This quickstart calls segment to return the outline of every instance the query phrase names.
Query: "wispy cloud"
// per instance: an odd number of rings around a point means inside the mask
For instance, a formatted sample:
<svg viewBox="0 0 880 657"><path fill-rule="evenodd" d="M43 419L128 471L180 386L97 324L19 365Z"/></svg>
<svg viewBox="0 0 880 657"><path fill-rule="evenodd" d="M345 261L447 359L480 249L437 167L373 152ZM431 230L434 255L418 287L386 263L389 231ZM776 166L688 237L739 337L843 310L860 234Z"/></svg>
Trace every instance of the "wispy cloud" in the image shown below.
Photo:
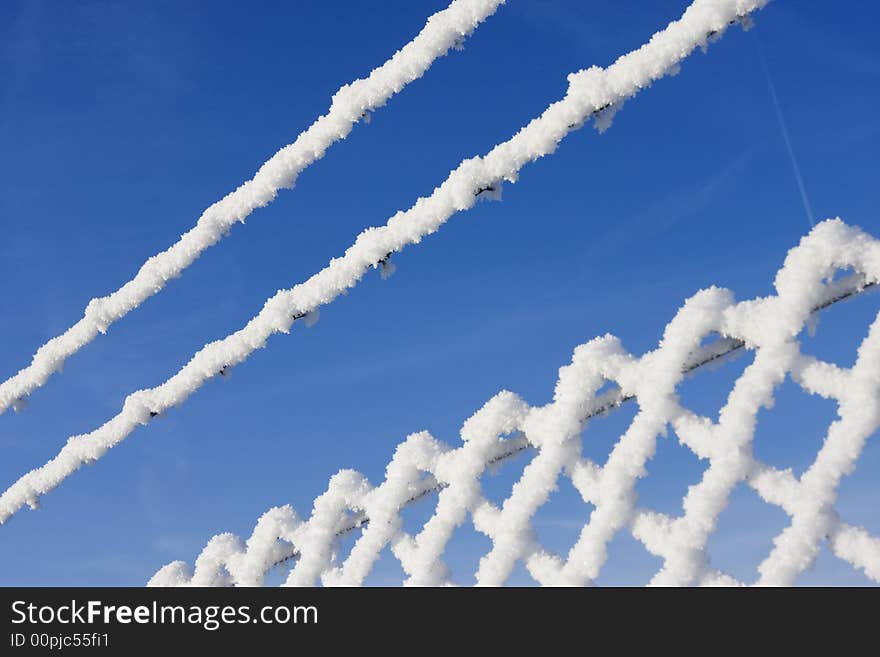
<svg viewBox="0 0 880 657"><path fill-rule="evenodd" d="M778 96L764 51L757 30L753 30L755 43L772 102L775 114L792 168L808 223L812 228L815 224L812 208L807 193L800 166L793 147L786 119L782 110Z"/></svg>

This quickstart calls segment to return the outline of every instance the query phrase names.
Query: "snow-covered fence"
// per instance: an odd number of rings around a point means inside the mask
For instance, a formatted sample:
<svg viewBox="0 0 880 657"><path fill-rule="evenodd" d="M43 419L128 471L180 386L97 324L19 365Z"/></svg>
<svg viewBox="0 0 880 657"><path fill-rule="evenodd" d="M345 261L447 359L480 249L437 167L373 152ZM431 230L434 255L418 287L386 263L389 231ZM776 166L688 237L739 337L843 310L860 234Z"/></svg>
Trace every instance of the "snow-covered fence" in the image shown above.
<svg viewBox="0 0 880 657"><path fill-rule="evenodd" d="M730 291L712 287L689 298L666 328L658 348L638 358L626 352L616 338L607 334L576 348L571 364L561 368L552 403L532 408L511 391L499 393L462 425L462 444L454 449L424 432L412 434L397 448L381 484L374 488L363 475L351 470L340 471L316 500L309 520L302 521L290 506L273 508L261 517L246 544L231 534L216 535L197 558L194 570L179 560L164 567L150 580L151 585L260 585L271 568L286 568L288 585L362 585L381 552L388 546L407 575L406 584L438 585L451 583L442 555L457 528L467 521L491 539L492 547L480 560L476 580L481 585L502 585L520 560L539 584L580 586L596 579L605 561L609 543L620 530L627 530L664 563L651 582L662 585L731 585L739 582L712 568L706 545L735 486L751 486L765 502L780 507L792 518L758 569L758 584L789 585L814 561L824 541L836 555L880 583L880 540L840 518L834 506L840 481L854 469L867 439L880 427L880 312L859 347L856 363L848 369L801 352L799 337L816 312L880 282L880 241L836 219L822 222L789 253L775 280L776 295L735 303ZM809 394L836 400L839 409L812 464L800 478L755 459L752 443L759 409L773 405L774 391L788 376ZM671 426L681 443L707 464L700 481L690 487L682 502L682 515L673 517L639 506L635 483L646 475L658 440ZM753 360L737 380L717 418L700 416L681 405L677 389L686 374L739 348L753 352ZM565 557L548 552L538 541L531 519L557 488L560 477L568 477L593 511L576 520L584 522L578 540ZM639 410L602 465L584 457L582 447L590 438L589 418L610 411L631 399ZM498 507L482 496L481 478L489 466L527 448L534 454L507 498ZM416 535L403 531L402 511L410 502L437 491L435 512ZM340 563L335 558L340 537L355 531L358 537L348 557Z"/></svg>
<svg viewBox="0 0 880 657"><path fill-rule="evenodd" d="M247 359L256 350L265 346L269 336L288 332L297 320L313 321L319 309L359 283L369 270L380 267L387 272L391 255L439 230L454 214L472 208L482 196L498 199L502 181L515 182L523 166L555 151L561 140L594 117L599 130L605 129L622 104L655 81L678 72L681 62L699 47L706 48L709 42L719 38L730 25L747 22L751 13L767 4L768 0L695 0L680 18L652 36L647 43L620 58L606 68L592 67L569 75L567 93L507 141L496 146L484 156L464 160L429 197L419 198L410 209L396 213L383 226L366 229L343 254L309 279L268 299L260 312L241 329L202 348L183 368L159 386L131 393L118 414L90 433L72 436L53 459L18 478L0 497L0 524L26 505L36 509L40 496L52 490L85 464L95 462L140 426L184 401L205 383Z"/></svg>

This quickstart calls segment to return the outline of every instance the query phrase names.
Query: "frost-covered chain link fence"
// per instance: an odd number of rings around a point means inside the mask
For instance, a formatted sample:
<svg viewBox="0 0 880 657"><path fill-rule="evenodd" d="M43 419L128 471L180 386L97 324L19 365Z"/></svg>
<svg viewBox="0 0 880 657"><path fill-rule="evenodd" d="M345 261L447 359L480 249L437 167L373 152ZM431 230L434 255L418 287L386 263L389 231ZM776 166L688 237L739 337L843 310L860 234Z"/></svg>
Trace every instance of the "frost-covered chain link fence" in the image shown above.
<svg viewBox="0 0 880 657"><path fill-rule="evenodd" d="M866 441L880 425L880 313L859 347L855 364L848 369L803 353L798 339L814 312L880 281L880 242L837 219L820 223L788 256L775 281L776 295L735 303L729 290L709 288L689 298L667 326L658 348L638 358L625 351L616 337L604 335L576 348L571 364L561 368L552 403L533 408L512 392L500 392L463 424L461 445L453 449L425 432L412 434L397 448L381 484L374 487L358 472L344 469L331 479L327 491L315 500L310 518L302 521L289 505L265 512L246 543L229 533L213 537L196 560L194 570L181 561L168 564L153 576L150 585L260 585L271 568L287 567L286 585L361 585L387 546L402 566L408 585L452 584L442 557L457 528L468 522L491 539L491 549L481 558L475 580L482 585L502 585L520 560L537 583L545 585L584 585L596 579L607 557L608 544L620 530L628 531L664 563L650 583L664 585L731 585L737 580L712 568L706 545L734 487L751 486L766 503L780 507L790 516L790 524L774 540L774 547L758 568L758 584L789 585L813 562L825 541L835 555L880 582L880 539L840 518L835 508L838 485L855 467ZM837 401L838 417L829 425L822 448L801 477L758 461L752 449L758 411L772 404L775 390L788 376L808 393ZM681 443L707 464L700 481L690 487L682 502L682 515L673 517L639 506L635 483L646 475L658 440L671 426ZM677 389L687 373L729 351L744 348L754 357L735 383L717 418L703 417L682 406ZM531 520L557 488L561 477L568 477L593 511L584 517L579 538L566 556L553 554L540 544ZM631 399L638 407L637 413L602 465L583 456L583 444L591 438L589 418ZM508 497L497 507L482 494L481 478L491 464L525 448L534 453ZM409 502L437 490L434 513L415 535L403 531L402 511ZM352 532L358 535L350 554L340 563L336 557L340 537Z"/></svg>

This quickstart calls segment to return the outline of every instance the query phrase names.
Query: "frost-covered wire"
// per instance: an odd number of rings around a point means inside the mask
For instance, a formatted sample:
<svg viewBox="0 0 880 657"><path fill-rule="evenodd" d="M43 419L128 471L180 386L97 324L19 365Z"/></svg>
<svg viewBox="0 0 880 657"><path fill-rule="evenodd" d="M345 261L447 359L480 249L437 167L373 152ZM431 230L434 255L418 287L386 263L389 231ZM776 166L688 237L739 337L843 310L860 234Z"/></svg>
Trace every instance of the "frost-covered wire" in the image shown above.
<svg viewBox="0 0 880 657"><path fill-rule="evenodd" d="M358 121L369 122L370 115L411 82L421 77L438 58L444 56L451 48L460 49L464 38L493 13L506 0L454 0L447 8L431 16L419 34L367 77L343 86L334 95L328 113L320 117L291 144L284 147L260 167L254 177L205 210L194 227L185 233L168 249L149 258L132 279L110 295L93 299L86 307L83 318L60 335L50 340L35 352L31 364L0 384L0 414L11 406L18 410L23 407L25 398L61 369L67 359L149 298L161 291L170 280L177 277L207 249L220 241L237 222L243 222L253 211L270 203L281 189L292 188L301 172L324 155L332 144L347 137Z"/></svg>
<svg viewBox="0 0 880 657"><path fill-rule="evenodd" d="M554 151L562 139L596 113L619 105L659 78L676 72L682 60L752 11L764 6L768 0L695 0L679 20L671 23L637 50L623 56L607 68L591 67L568 76L569 85L565 98L552 104L509 140L493 148L486 156L464 160L429 197L419 198L413 206L392 216L384 226L365 229L347 251L305 282L274 295L244 328L201 349L180 371L158 387L138 391L128 396L120 413L93 432L71 437L55 458L24 475L0 496L0 522L4 522L26 504L35 509L39 496L51 490L84 464L95 461L133 432L136 427L184 401L210 378L245 360L254 350L264 347L270 335L288 332L295 320L317 310L359 282L366 273L395 253L437 231L454 213L472 208L484 192L497 193L503 180L514 182L524 165Z"/></svg>
<svg viewBox="0 0 880 657"><path fill-rule="evenodd" d="M327 491L316 500L309 520L300 520L288 505L264 514L246 545L228 533L213 538L191 568L178 560L155 573L149 585L259 585L271 568L294 561L286 580L287 585L361 585L384 549L390 547L412 585L452 584L442 557L456 529L468 520L493 543L481 560L475 577L480 585L502 585L520 561L539 584L580 586L596 580L606 559L609 542L625 529L664 561L651 583L663 585L728 585L740 582L711 568L707 543L734 487L748 484L768 503L783 508L792 522L774 541L774 549L759 567L758 584L789 585L813 563L823 542L833 553L880 583L880 540L861 528L846 524L835 509L838 485L854 467L868 437L880 427L880 312L859 348L856 362L849 370L801 352L798 339L814 313L880 282L880 242L838 220L823 221L790 252L775 281L776 295L735 303L729 291L713 287L691 296L667 326L658 348L638 358L626 352L616 337L606 335L576 348L570 365L561 368L552 403L533 408L513 393L502 390L462 425L462 445L454 449L423 432L412 434L397 448L381 485L373 487L362 474L347 469L332 477ZM837 401L839 411L815 460L800 478L755 459L753 444L758 409L772 405L776 388L788 376L809 393ZM680 442L708 464L699 483L690 487L678 518L639 507L636 484L647 472L658 441L672 426ZM681 405L677 390L684 376L730 353L745 348L755 357L735 383L717 419L698 415ZM593 506L577 541L565 557L548 552L538 541L531 519L567 476L585 501ZM638 405L638 412L602 465L582 456L582 447L590 438L589 418L610 411L629 398ZM490 464L529 446L535 453L499 507L482 496L481 478ZM437 490L435 512L414 536L402 530L402 511L410 500ZM347 559L337 560L339 536L361 530ZM834 282L834 274L851 269L856 273ZM714 343L702 344L713 335L720 336Z"/></svg>

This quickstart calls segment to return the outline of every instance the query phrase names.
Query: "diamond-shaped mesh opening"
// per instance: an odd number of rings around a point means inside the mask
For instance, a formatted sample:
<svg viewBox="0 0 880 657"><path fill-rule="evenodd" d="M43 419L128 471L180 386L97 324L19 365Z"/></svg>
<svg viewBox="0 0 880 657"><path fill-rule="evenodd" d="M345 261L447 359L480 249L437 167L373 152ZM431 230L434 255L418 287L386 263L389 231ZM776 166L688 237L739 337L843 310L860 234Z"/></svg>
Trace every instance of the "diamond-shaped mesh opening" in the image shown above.
<svg viewBox="0 0 880 657"><path fill-rule="evenodd" d="M852 367L856 360L858 347L867 335L867 328L876 320L880 303L880 291L874 287L862 294L844 301L813 315L807 329L798 336L802 352L846 368Z"/></svg>
<svg viewBox="0 0 880 657"><path fill-rule="evenodd" d="M488 536L474 529L470 516L454 532L443 554L443 559L449 569L452 581L456 584L464 586L473 586L476 581L475 576L478 569L480 559L492 549L492 541Z"/></svg>
<svg viewBox="0 0 880 657"><path fill-rule="evenodd" d="M389 544L388 544L381 552L372 569L364 582L364 586L400 586L407 576L398 560L394 555Z"/></svg>
<svg viewBox="0 0 880 657"><path fill-rule="evenodd" d="M832 275L824 280L825 283L830 284L838 283L843 279L850 277L856 271L850 266L836 268L833 272Z"/></svg>
<svg viewBox="0 0 880 657"><path fill-rule="evenodd" d="M582 434L582 455L599 465L604 465L614 446L620 439L631 423L638 411L638 406L633 399L616 409L590 419L587 424Z"/></svg>
<svg viewBox="0 0 880 657"><path fill-rule="evenodd" d="M754 435L754 453L756 458L780 469L791 468L796 476L800 476L813 462L824 441L829 426L838 416L838 403L834 400L812 395L802 389L798 384L788 378L775 390L775 403L771 409L763 409L758 413L756 429Z"/></svg>
<svg viewBox="0 0 880 657"><path fill-rule="evenodd" d="M782 509L761 499L753 489L744 484L736 487L731 493L728 504L718 517L715 532L708 538L707 549L711 567L734 577L741 582L752 583L758 579L758 566L770 553L773 547L773 538L790 524L790 518Z"/></svg>
<svg viewBox="0 0 880 657"><path fill-rule="evenodd" d="M496 462L488 467L481 478L481 483L484 497L500 509L505 501L510 495L513 486L521 477L524 469L536 455L536 451L530 448L521 451L501 461Z"/></svg>
<svg viewBox="0 0 880 657"><path fill-rule="evenodd" d="M427 521L433 516L437 506L438 498L438 491L434 490L424 495L420 496L407 504L401 509L400 513L403 523L403 530L410 535L415 536L421 531Z"/></svg>
<svg viewBox="0 0 880 657"><path fill-rule="evenodd" d="M655 456L645 464L646 474L637 481L636 488L640 501L640 505L671 516L678 516L682 514L682 501L690 486L698 483L708 465L708 461L699 459L689 448L681 444L675 432L670 428L666 436L658 436Z"/></svg>
<svg viewBox="0 0 880 657"><path fill-rule="evenodd" d="M724 357L705 365L685 376L679 384L677 390L682 407L698 415L707 417L714 422L718 421L720 411L727 403L728 398L737 380L748 366L754 361L754 354L741 347Z"/></svg>
<svg viewBox="0 0 880 657"><path fill-rule="evenodd" d="M653 576L662 566L662 559L648 552L642 543L637 540L624 528L609 543L607 547L608 558L593 584L599 586L642 586L648 583Z"/></svg>
<svg viewBox="0 0 880 657"><path fill-rule="evenodd" d="M619 391L619 385L613 380L605 379L602 383L596 390L593 397L600 398L613 391Z"/></svg>
<svg viewBox="0 0 880 657"><path fill-rule="evenodd" d="M585 502L568 477L563 474L559 477L557 490L552 492L547 502L538 509L532 520L532 525L540 543L548 551L565 558L571 548L577 541L583 526L587 524L591 513L595 507L591 504Z"/></svg>
<svg viewBox="0 0 880 657"><path fill-rule="evenodd" d="M355 528L349 531L346 531L337 537L335 542L334 551L336 557L334 566L340 566L347 559L354 545L361 535L366 526ZM347 527L350 520L355 517L352 511L347 511L345 515L345 523Z"/></svg>

